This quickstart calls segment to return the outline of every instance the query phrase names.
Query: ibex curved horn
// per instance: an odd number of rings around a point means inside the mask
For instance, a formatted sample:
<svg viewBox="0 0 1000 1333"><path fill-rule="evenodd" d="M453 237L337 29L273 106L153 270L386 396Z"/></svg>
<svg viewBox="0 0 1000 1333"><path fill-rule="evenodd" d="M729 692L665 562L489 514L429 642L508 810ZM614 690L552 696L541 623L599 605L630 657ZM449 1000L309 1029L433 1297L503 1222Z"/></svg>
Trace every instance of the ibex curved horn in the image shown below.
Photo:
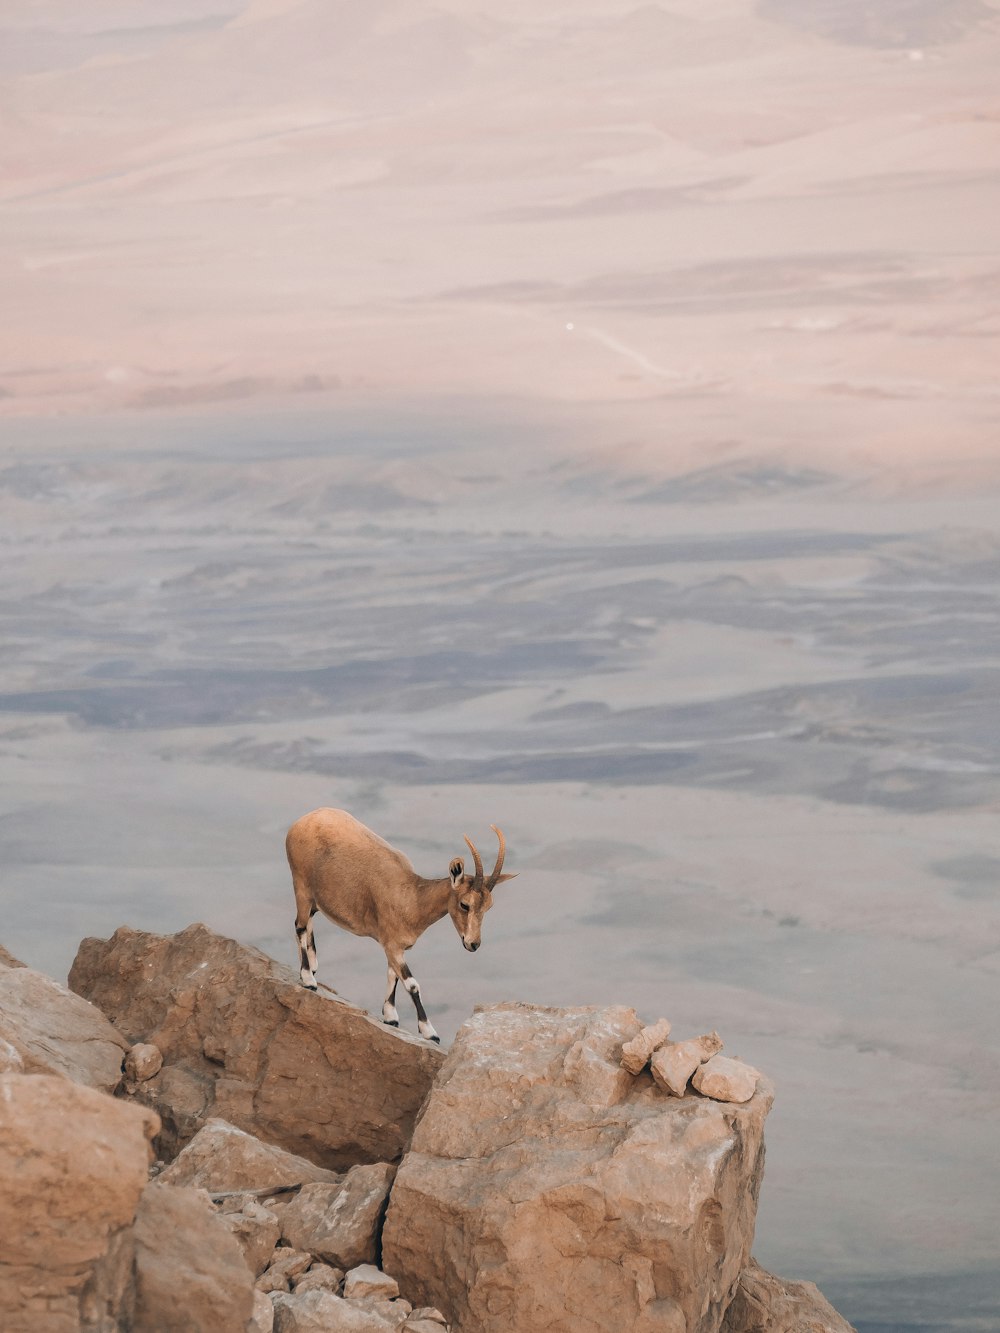
<svg viewBox="0 0 1000 1333"><path fill-rule="evenodd" d="M490 826L497 836L499 843L499 849L496 863L487 883L485 888L491 892L496 885L500 877L504 861L505 853L505 839L501 830L495 825Z"/></svg>
<svg viewBox="0 0 1000 1333"><path fill-rule="evenodd" d="M465 835L464 839L468 846L472 854L475 865L475 875L471 889L482 891L483 887L484 873L483 864L479 852L469 837Z"/></svg>

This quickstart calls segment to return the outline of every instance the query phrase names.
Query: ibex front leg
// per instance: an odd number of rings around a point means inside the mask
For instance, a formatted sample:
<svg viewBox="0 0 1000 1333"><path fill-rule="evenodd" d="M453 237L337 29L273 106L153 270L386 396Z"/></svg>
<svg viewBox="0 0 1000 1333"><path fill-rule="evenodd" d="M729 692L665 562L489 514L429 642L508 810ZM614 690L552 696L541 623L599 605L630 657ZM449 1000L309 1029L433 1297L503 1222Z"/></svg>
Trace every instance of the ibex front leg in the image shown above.
<svg viewBox="0 0 1000 1333"><path fill-rule="evenodd" d="M399 978L390 963L388 970L387 987L386 996L382 1008L382 1018L387 1025L398 1027L399 1023L398 1011L395 1006L395 994Z"/></svg>
<svg viewBox="0 0 1000 1333"><path fill-rule="evenodd" d="M387 950L386 954L391 975L396 976L410 995L415 1007L420 1035L439 1044L440 1039L433 1026L428 1019L421 998L420 986L405 962L402 950ZM395 987L393 983L390 999L394 993ZM385 1006L383 1006L383 1016L385 1016Z"/></svg>

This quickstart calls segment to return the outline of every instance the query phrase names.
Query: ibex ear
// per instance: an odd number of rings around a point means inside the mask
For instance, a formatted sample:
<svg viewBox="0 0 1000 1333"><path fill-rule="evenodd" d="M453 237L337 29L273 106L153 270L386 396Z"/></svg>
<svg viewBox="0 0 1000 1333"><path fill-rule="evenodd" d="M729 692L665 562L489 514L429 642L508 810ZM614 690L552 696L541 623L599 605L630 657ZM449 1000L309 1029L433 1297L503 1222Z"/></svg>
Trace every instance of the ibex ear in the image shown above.
<svg viewBox="0 0 1000 1333"><path fill-rule="evenodd" d="M460 858L456 857L450 862L449 871L452 887L456 889L464 877L464 861Z"/></svg>
<svg viewBox="0 0 1000 1333"><path fill-rule="evenodd" d="M497 880L497 884L505 882L517 877L520 872L510 872L508 873L502 873Z"/></svg>

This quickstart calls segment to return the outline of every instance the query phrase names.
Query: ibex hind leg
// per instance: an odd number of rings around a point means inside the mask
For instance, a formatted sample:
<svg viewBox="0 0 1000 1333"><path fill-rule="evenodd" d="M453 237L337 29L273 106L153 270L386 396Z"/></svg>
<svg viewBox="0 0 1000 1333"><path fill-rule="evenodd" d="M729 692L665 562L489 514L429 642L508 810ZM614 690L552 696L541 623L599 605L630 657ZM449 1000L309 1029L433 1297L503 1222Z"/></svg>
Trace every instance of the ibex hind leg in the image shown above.
<svg viewBox="0 0 1000 1333"><path fill-rule="evenodd" d="M312 918L317 910L311 900L311 895L296 881L294 885L297 908L295 922L295 930L299 955L300 979L303 986L314 991L318 989L316 977L317 957L313 929Z"/></svg>

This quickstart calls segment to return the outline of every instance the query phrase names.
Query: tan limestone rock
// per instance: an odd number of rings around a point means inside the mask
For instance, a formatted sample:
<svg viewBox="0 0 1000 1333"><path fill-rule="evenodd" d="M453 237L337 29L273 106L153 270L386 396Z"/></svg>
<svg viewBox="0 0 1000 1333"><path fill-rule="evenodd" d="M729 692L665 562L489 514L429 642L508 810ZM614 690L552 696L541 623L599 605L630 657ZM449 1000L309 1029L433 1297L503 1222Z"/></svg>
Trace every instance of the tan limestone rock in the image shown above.
<svg viewBox="0 0 1000 1333"><path fill-rule="evenodd" d="M425 1320L438 1323L440 1325L447 1325L447 1321L443 1313L435 1307L425 1306L413 1310L411 1316L411 1320Z"/></svg>
<svg viewBox="0 0 1000 1333"><path fill-rule="evenodd" d="M266 1294L275 1293L288 1293L291 1289L291 1282L287 1275L277 1269L269 1268L255 1279L255 1290Z"/></svg>
<svg viewBox="0 0 1000 1333"><path fill-rule="evenodd" d="M165 1185L155 1180L142 1195L135 1223L135 1266L136 1306L133 1333L244 1333L254 1306L252 1277L236 1240L213 1210L204 1191Z"/></svg>
<svg viewBox="0 0 1000 1333"><path fill-rule="evenodd" d="M163 1062L162 1054L157 1046L147 1043L138 1043L130 1048L123 1061L122 1071L127 1091L134 1092L139 1084L155 1076L161 1069Z"/></svg>
<svg viewBox="0 0 1000 1333"><path fill-rule="evenodd" d="M270 1263L280 1236L281 1228L276 1215L261 1204L248 1198L240 1212L220 1215L222 1220L239 1244L246 1263L255 1277L263 1273Z"/></svg>
<svg viewBox="0 0 1000 1333"><path fill-rule="evenodd" d="M280 1247L275 1250L271 1263L261 1279L256 1284L259 1290L288 1290L295 1279L305 1274L313 1260L312 1254L289 1247ZM267 1285L268 1281L277 1285Z"/></svg>
<svg viewBox="0 0 1000 1333"><path fill-rule="evenodd" d="M393 1333L394 1326L375 1312L352 1303L329 1292L313 1290L305 1293L279 1294L273 1298L275 1316L274 1333Z"/></svg>
<svg viewBox="0 0 1000 1333"><path fill-rule="evenodd" d="M41 973L23 966L0 968L0 1038L17 1052L27 1073L56 1074L104 1092L113 1093L121 1081L121 1064L128 1044L96 1007Z"/></svg>
<svg viewBox="0 0 1000 1333"><path fill-rule="evenodd" d="M305 1273L295 1279L293 1286L294 1291L301 1293L311 1290L326 1290L338 1294L344 1278L344 1270L322 1263L314 1265Z"/></svg>
<svg viewBox="0 0 1000 1333"><path fill-rule="evenodd" d="M763 1165L763 1125L773 1094L764 1079L752 1101L736 1107L701 1098L665 1099L650 1080L633 1078L620 1068L621 1047L641 1030L635 1012L625 1008L553 1009L507 1003L478 1011L461 1029L423 1110L392 1190L382 1237L382 1262L413 1302L437 1306L458 1328L490 1333L539 1328L561 1333L717 1333L723 1312L749 1255Z"/></svg>
<svg viewBox="0 0 1000 1333"><path fill-rule="evenodd" d="M427 1318L414 1318L410 1317L404 1322L403 1327L405 1333L440 1333L447 1325L441 1322Z"/></svg>
<svg viewBox="0 0 1000 1333"><path fill-rule="evenodd" d="M344 1296L348 1299L382 1298L391 1300L399 1296L400 1287L397 1280L371 1263L363 1263L347 1272L344 1282Z"/></svg>
<svg viewBox="0 0 1000 1333"><path fill-rule="evenodd" d="M291 1244L310 1251L319 1259L346 1270L361 1264L374 1262L377 1257L380 1227L396 1168L390 1163L354 1166L338 1184L307 1184L285 1207L281 1218L282 1236Z"/></svg>
<svg viewBox="0 0 1000 1333"><path fill-rule="evenodd" d="M406 1323L412 1307L402 1299L366 1299L358 1303L377 1314L394 1328L399 1330ZM436 1333L441 1333L439 1328Z"/></svg>
<svg viewBox="0 0 1000 1333"><path fill-rule="evenodd" d="M162 1072L139 1087L135 1097L162 1111L161 1154L171 1156L213 1115L328 1168L346 1168L357 1163L398 1160L409 1141L415 1116L444 1057L438 1047L393 1028L324 990L315 993L302 988L293 972L258 951L197 925L168 937L121 927L110 940L84 939L70 974L71 988L95 1003L131 1042L152 1042L164 1053Z"/></svg>
<svg viewBox="0 0 1000 1333"><path fill-rule="evenodd" d="M274 1306L269 1296L265 1293L255 1290L251 1317L247 1327L246 1333L273 1333L274 1325Z"/></svg>
<svg viewBox="0 0 1000 1333"><path fill-rule="evenodd" d="M133 1107L61 1077L11 1073L0 1075L0 1320L5 1333L100 1331L131 1326L133 1240L132 1225L151 1161L150 1142L158 1127L156 1117L146 1109Z"/></svg>
<svg viewBox="0 0 1000 1333"><path fill-rule="evenodd" d="M12 955L0 944L0 968L24 968L26 965Z"/></svg>
<svg viewBox="0 0 1000 1333"><path fill-rule="evenodd" d="M630 1074L637 1075L645 1068L654 1052L669 1038L672 1024L665 1018L660 1018L654 1025L644 1027L637 1036L623 1045L621 1064Z"/></svg>
<svg viewBox="0 0 1000 1333"><path fill-rule="evenodd" d="M284 1149L265 1142L219 1118L209 1119L188 1144L162 1173L159 1179L170 1184L196 1186L214 1193L321 1181L339 1184L342 1177Z"/></svg>
<svg viewBox="0 0 1000 1333"><path fill-rule="evenodd" d="M723 1043L718 1033L713 1033L676 1043L666 1043L657 1050L651 1059L650 1066L654 1081L663 1090L676 1097L684 1097L690 1078L697 1068L722 1049Z"/></svg>
<svg viewBox="0 0 1000 1333"><path fill-rule="evenodd" d="M696 1069L691 1078L691 1085L703 1095L722 1102L741 1103L750 1100L756 1089L759 1071L739 1060L716 1054Z"/></svg>
<svg viewBox="0 0 1000 1333"><path fill-rule="evenodd" d="M307 1251L298 1250L290 1246L279 1246L272 1261L272 1266L279 1266L287 1273L290 1279L294 1279L305 1273L310 1267L314 1261L313 1256Z"/></svg>
<svg viewBox="0 0 1000 1333"><path fill-rule="evenodd" d="M722 1333L856 1333L853 1328L822 1295L813 1283L790 1281L773 1276L752 1260L740 1275L736 1291L722 1323Z"/></svg>
<svg viewBox="0 0 1000 1333"><path fill-rule="evenodd" d="M24 1060L19 1050L13 1045L0 1037L0 1073L24 1073Z"/></svg>

